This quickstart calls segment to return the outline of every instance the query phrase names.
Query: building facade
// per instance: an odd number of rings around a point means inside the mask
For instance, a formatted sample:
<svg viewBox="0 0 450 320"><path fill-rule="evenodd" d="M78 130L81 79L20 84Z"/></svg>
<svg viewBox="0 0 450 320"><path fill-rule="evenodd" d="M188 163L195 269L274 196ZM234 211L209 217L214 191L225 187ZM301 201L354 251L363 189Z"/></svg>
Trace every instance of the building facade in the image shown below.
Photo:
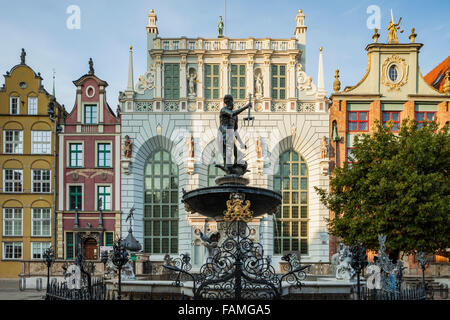
<svg viewBox="0 0 450 320"><path fill-rule="evenodd" d="M225 174L214 166L222 162L216 142L220 111L225 93L233 95L236 108L244 106L252 95L252 114L255 118L253 124L239 122L239 132L245 146L242 150L249 165L248 177L251 185L278 190L284 197L279 213L256 218L250 223L255 241L260 241L277 269L283 253L294 251L300 254L303 261L329 261L328 235L325 218L329 216L328 210L321 205L313 186L328 188L328 155L327 151L329 120L328 107L323 78L322 48L319 52L319 66L317 83L305 71L306 27L304 23L305 17L301 10L297 13L294 37L283 39L231 39L220 35L216 38L163 38L159 36L154 10L148 15L147 38L147 69L134 85L132 47L130 51L128 83L125 91L120 93L119 100L121 111L122 141L133 148L129 154L122 153L121 197L124 223L129 210L135 207L133 233L142 245L144 252L150 253L150 260L161 261L166 253L174 256L189 252L195 270L205 261L206 249L201 245L200 232L209 233L217 229L216 223L201 215L187 213L181 201L182 192L213 185L215 177ZM122 236L126 237L126 230L122 230Z"/></svg>
<svg viewBox="0 0 450 320"><path fill-rule="evenodd" d="M356 85L348 87L340 91L339 71L336 69L336 77L334 85L334 92L331 96L332 102L330 109L330 123L329 133L332 141L330 145L330 170L342 165L348 160L351 153L354 137L359 134L369 133L375 126L374 120L377 120L384 124L390 120L394 121L392 131L397 132L403 119L416 119L420 127L423 122L432 120L436 118L442 126L450 120L450 95L433 87L433 83L427 83L421 73L419 67L419 51L423 44L416 43L414 29L411 32L409 43L400 43L395 35L390 32L388 43L378 43L379 34L375 28L374 42L367 45L368 63L365 75ZM337 243L335 238L330 236L330 254L337 252ZM333 218L332 212L330 217Z"/></svg>
<svg viewBox="0 0 450 320"><path fill-rule="evenodd" d="M76 87L76 102L70 114L65 119L62 132L59 137L59 146L61 153L58 164L59 170L58 183L59 187L58 210L58 238L57 257L68 260L74 259L79 252L84 254L85 260L100 260L100 246L112 246L113 241L120 233L120 120L110 108L106 100L106 88L108 84L95 75L91 59L89 72L73 82Z"/></svg>
<svg viewBox="0 0 450 320"><path fill-rule="evenodd" d="M55 193L55 184L53 178L55 174L55 122L49 118L48 107L52 96L42 87L42 78L39 73L35 73L26 63L26 53L22 48L21 63L13 67L5 76L5 82L0 91L0 131L2 146L0 153L0 162L2 169L0 173L2 183L0 195L1 210L0 219L1 232L0 236L1 248L1 259L0 263L1 277L19 277L22 261L43 259L44 250L54 245L55 217L54 213ZM61 107L55 102L55 112L58 117Z"/></svg>

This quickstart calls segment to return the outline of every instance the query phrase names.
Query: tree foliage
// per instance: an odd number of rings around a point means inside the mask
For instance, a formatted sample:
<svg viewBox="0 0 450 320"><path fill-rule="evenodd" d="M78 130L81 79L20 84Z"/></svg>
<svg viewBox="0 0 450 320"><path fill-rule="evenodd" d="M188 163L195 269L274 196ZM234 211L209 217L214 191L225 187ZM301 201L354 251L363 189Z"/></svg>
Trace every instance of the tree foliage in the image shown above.
<svg viewBox="0 0 450 320"><path fill-rule="evenodd" d="M450 167L450 137L448 124L439 130L437 122L432 122L419 129L416 121L403 120L399 134L392 133L390 129L392 125L385 127L378 122L372 133L355 137L352 162L334 170L330 182L330 191L315 187L323 204L335 213L334 219L328 220L330 234L342 238L345 243L352 244L360 241L367 245L368 249L378 250L378 233L387 235L386 248L390 252L401 251L408 253L419 251L439 253L450 247L450 183L448 174Z"/></svg>

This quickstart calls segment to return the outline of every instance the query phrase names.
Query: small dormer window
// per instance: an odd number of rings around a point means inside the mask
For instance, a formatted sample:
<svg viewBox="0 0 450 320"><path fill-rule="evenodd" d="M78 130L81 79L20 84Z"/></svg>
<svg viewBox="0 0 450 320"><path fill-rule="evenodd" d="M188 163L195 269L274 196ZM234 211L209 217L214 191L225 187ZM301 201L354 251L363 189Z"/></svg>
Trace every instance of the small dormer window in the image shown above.
<svg viewBox="0 0 450 320"><path fill-rule="evenodd" d="M392 82L396 82L396 81L398 77L398 70L397 65L391 65L389 68L389 78Z"/></svg>
<svg viewBox="0 0 450 320"><path fill-rule="evenodd" d="M97 124L97 105L85 105L84 114L84 123L87 124Z"/></svg>

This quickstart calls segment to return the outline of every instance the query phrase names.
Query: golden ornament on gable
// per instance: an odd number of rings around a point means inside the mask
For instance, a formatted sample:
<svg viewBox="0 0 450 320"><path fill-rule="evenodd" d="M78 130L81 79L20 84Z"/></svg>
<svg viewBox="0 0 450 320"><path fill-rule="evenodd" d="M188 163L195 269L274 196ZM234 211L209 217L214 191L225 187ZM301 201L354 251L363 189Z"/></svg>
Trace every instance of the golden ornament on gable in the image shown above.
<svg viewBox="0 0 450 320"><path fill-rule="evenodd" d="M381 79L383 85L389 87L389 90L400 90L400 86L401 87L406 84L408 76L408 66L404 59L399 56L394 54L385 60L382 66L382 75ZM395 79L391 78L395 76Z"/></svg>

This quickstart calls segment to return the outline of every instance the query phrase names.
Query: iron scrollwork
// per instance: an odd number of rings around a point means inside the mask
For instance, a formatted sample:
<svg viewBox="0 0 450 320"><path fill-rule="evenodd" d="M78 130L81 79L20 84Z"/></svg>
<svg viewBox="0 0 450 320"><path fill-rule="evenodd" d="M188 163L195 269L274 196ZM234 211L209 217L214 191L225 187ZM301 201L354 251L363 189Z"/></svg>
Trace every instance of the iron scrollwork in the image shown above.
<svg viewBox="0 0 450 320"><path fill-rule="evenodd" d="M282 283L294 284L295 287L301 288L301 281L307 277L305 271L310 265L302 266L294 256L288 255L283 258L289 263L289 271L283 275L277 275L271 263L271 258L265 255L261 243L254 243L250 236L250 229L245 221L239 220L233 220L226 228L226 238L214 254L200 269L199 275L190 274L189 261L184 254L180 259L181 264L163 265L168 269L188 276L193 282L194 299L282 299ZM175 284L180 285L179 278Z"/></svg>

